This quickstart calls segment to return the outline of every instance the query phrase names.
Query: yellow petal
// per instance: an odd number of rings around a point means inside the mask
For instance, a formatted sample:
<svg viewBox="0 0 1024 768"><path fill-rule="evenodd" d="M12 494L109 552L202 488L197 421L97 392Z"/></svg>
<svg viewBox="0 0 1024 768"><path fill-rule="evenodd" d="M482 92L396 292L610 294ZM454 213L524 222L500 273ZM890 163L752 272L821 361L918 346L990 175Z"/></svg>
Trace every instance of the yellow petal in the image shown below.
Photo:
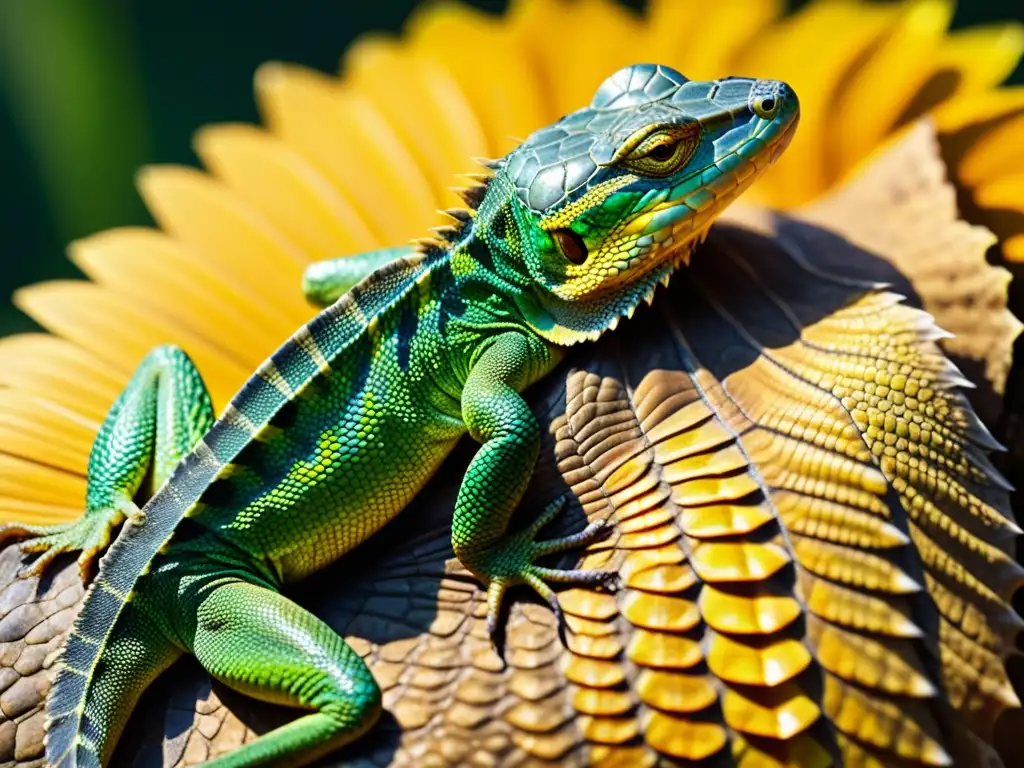
<svg viewBox="0 0 1024 768"><path fill-rule="evenodd" d="M985 92L1005 79L1014 69L1024 50L1024 34L1019 24L1007 24L973 28L953 33L944 39L936 51L931 75L907 96L908 103L896 123L901 125L911 122L952 99L965 94Z"/></svg>
<svg viewBox="0 0 1024 768"><path fill-rule="evenodd" d="M586 105L604 79L622 67L651 59L645 43L645 30L638 17L612 0L575 0L571 2L518 2L512 12L512 25L524 50L528 50L539 71L551 99L547 121ZM567 30L561 36L556 30Z"/></svg>
<svg viewBox="0 0 1024 768"><path fill-rule="evenodd" d="M756 44L739 47L727 70L741 75L784 80L794 87L801 101L801 123L791 145L778 163L747 194L751 197L776 206L789 207L801 204L823 191L835 179L836 171L827 165L836 137L831 131L837 95L845 88L850 68L874 47L898 18L899 7L894 5L867 6L842 0L827 0L809 4L799 12L759 32ZM829 55L820 55L821 39L829 39Z"/></svg>
<svg viewBox="0 0 1024 768"><path fill-rule="evenodd" d="M652 0L648 6L646 51L639 60L668 64L692 79L717 79L729 74L749 76L749 72L731 68L734 62L749 52L763 50L767 46L761 35L773 36L776 28L772 23L783 11L784 3L779 0L732 0L728 2L704 3L693 0ZM771 53L786 56L786 49L772 48ZM700 29L700 34L693 34L696 28Z"/></svg>
<svg viewBox="0 0 1024 768"><path fill-rule="evenodd" d="M4 509L3 499L8 498L36 504L51 505L83 509L87 482L84 476L42 465L35 462L12 456L0 454L0 510ZM25 520L19 516L14 519Z"/></svg>
<svg viewBox="0 0 1024 768"><path fill-rule="evenodd" d="M391 40L369 37L357 42L346 54L344 64L345 77L381 111L400 134L422 167L442 208L462 205L461 200L450 190L455 172L479 172L468 158L488 155L488 141L473 106L449 71L436 61L408 50Z"/></svg>
<svg viewBox="0 0 1024 768"><path fill-rule="evenodd" d="M0 384L27 391L40 399L67 410L88 421L101 424L107 410L130 375L131 368L107 361L66 340L45 334L21 334L0 339Z"/></svg>
<svg viewBox="0 0 1024 768"><path fill-rule="evenodd" d="M25 392L8 389L0 389L0 444L4 453L20 457L66 471L84 474L91 444L100 424L83 419L72 412L53 405Z"/></svg>
<svg viewBox="0 0 1024 768"><path fill-rule="evenodd" d="M1007 260L1014 262L1024 262L1024 234L1017 234L1007 238L1002 245L1004 255Z"/></svg>
<svg viewBox="0 0 1024 768"><path fill-rule="evenodd" d="M193 140L197 153L208 168L228 184L235 193L254 207L292 241L309 259L318 260L374 249L377 241L357 211L318 169L278 138L256 127L240 125L220 125L201 129Z"/></svg>
<svg viewBox="0 0 1024 768"><path fill-rule="evenodd" d="M429 226L437 203L426 180L408 148L373 104L356 92L342 88L337 80L298 66L268 63L258 70L256 80L258 100L270 128L330 178L343 197L352 203L373 232L380 246L403 244Z"/></svg>
<svg viewBox="0 0 1024 768"><path fill-rule="evenodd" d="M1024 228L1021 218L1024 213L1024 169L982 184L973 191L974 203L983 209L986 225L993 229L999 237L1003 253L1006 259L1013 262L1024 262ZM1019 170L1024 168L1024 162L1011 165Z"/></svg>
<svg viewBox="0 0 1024 768"><path fill-rule="evenodd" d="M948 135L956 131L1012 116L1024 110L1024 86L1014 86L957 96L936 109L933 114L936 124L942 133Z"/></svg>
<svg viewBox="0 0 1024 768"><path fill-rule="evenodd" d="M898 20L864 63L848 75L849 81L831 110L831 128L834 140L830 154L831 162L840 176L876 147L897 122L917 91L934 71L936 53L951 19L953 8L951 0L911 0L903 4Z"/></svg>
<svg viewBox="0 0 1024 768"><path fill-rule="evenodd" d="M171 320L155 312L137 298L122 297L92 283L75 281L54 281L23 289L16 294L15 301L20 308L48 328L118 366L133 370L151 348L164 343L176 343L187 351L201 371L216 403L223 405L245 380L251 369L237 360L225 348L215 347Z"/></svg>
<svg viewBox="0 0 1024 768"><path fill-rule="evenodd" d="M412 50L418 55L438 62L449 71L474 107L487 140L487 156L501 156L511 150L519 140L557 116L551 103L542 101L545 89L537 87L535 69L512 29L479 12L460 5L446 4L432 6L413 15L407 32Z"/></svg>
<svg viewBox="0 0 1024 768"><path fill-rule="evenodd" d="M109 230L74 243L69 251L72 261L95 282L130 300L137 299L141 291L149 305L195 335L218 347L252 370L281 343L294 328L295 323L265 311L259 300L239 291L222 273L212 269L187 248L158 231L139 228Z"/></svg>
<svg viewBox="0 0 1024 768"><path fill-rule="evenodd" d="M1014 22L974 27L953 32L943 44L938 56L937 66L939 70L953 70L957 80L956 93L963 93L993 88L1002 82L1013 73L1024 54L1024 25Z"/></svg>
<svg viewBox="0 0 1024 768"><path fill-rule="evenodd" d="M84 509L84 496L79 499L67 499L68 505L30 501L20 498L8 496L0 496L0 522L16 522L32 525L48 525L69 522L82 516Z"/></svg>
<svg viewBox="0 0 1024 768"><path fill-rule="evenodd" d="M1012 166L1020 169L1010 174L985 183L974 191L974 200L979 206L1024 212L1024 163L1020 166Z"/></svg>
<svg viewBox="0 0 1024 768"><path fill-rule="evenodd" d="M978 186L1013 169L1024 171L1024 111L1014 117L1000 121L971 144L956 167L956 174L959 181L969 186ZM975 198L981 205L988 205L979 201L976 194Z"/></svg>
<svg viewBox="0 0 1024 768"><path fill-rule="evenodd" d="M311 261L257 212L238 198L225 187L199 171L184 167L162 166L145 168L139 175L138 184L147 205L162 229L199 252L213 269L225 271L295 326L312 313L301 293L302 266Z"/></svg>

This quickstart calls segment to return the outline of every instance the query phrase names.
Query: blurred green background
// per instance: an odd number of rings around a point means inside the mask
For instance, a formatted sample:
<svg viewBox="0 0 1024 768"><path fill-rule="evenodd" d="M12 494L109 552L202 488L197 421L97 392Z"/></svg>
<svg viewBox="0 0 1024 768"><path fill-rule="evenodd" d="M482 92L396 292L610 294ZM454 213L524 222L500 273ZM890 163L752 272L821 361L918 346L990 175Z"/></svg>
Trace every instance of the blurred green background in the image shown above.
<svg viewBox="0 0 1024 768"><path fill-rule="evenodd" d="M348 0L0 0L0 334L34 327L6 299L16 287L47 278L76 276L76 270L63 256L67 241L110 226L151 223L132 185L135 169L148 162L197 163L190 146L191 133L202 124L223 121L258 121L251 86L253 72L260 63L275 59L302 63L329 72L337 71L340 55L353 38L368 30L398 31L418 1L410 0L355 2ZM961 0L953 27L1024 17L1023 0ZM478 0L470 4L496 13L505 8L503 0ZM1024 84L1024 68L1019 68L1011 80ZM638 9L643 2L622 3Z"/></svg>

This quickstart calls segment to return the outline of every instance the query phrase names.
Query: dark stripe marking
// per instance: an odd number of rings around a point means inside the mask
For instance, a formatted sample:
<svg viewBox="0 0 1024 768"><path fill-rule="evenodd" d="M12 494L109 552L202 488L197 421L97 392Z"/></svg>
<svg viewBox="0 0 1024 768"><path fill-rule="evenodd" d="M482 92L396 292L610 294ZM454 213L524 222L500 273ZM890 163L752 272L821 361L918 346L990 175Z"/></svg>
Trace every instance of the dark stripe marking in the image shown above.
<svg viewBox="0 0 1024 768"><path fill-rule="evenodd" d="M495 265L492 252L481 236L477 235L470 239L468 245L468 252L471 258L479 264L486 270L490 272L495 272Z"/></svg>
<svg viewBox="0 0 1024 768"><path fill-rule="evenodd" d="M294 425L299 413L299 406L297 401L293 400L283 404L270 420L269 424L273 427L283 430L287 430Z"/></svg>
<svg viewBox="0 0 1024 768"><path fill-rule="evenodd" d="M56 754L62 756L68 753L73 747L78 733L77 728L78 716L73 710L53 717L49 720L46 737L46 750L48 755Z"/></svg>
<svg viewBox="0 0 1024 768"><path fill-rule="evenodd" d="M352 372L352 377L349 392L353 394L361 392L365 389L372 368L373 360L373 355L374 343L369 339L364 339L360 343L365 346L365 349L357 348L354 352L358 366Z"/></svg>
<svg viewBox="0 0 1024 768"><path fill-rule="evenodd" d="M91 663L95 657L98 647L96 642L71 632L66 639L61 657L61 665L70 671L76 671L84 674L88 673Z"/></svg>
<svg viewBox="0 0 1024 768"><path fill-rule="evenodd" d="M295 340L290 340L271 356L276 366L293 391L300 389L303 385L319 371L320 366L316 364L305 350Z"/></svg>
<svg viewBox="0 0 1024 768"><path fill-rule="evenodd" d="M80 730L83 737L79 742L79 747L84 747L93 751L97 751L95 745L101 741L102 737L102 733L99 728L90 716L86 712L83 716Z"/></svg>
<svg viewBox="0 0 1024 768"><path fill-rule="evenodd" d="M403 371L408 371L412 341L417 331L419 323L418 311L419 305L418 294L413 294L408 297L402 308L397 329L398 360L399 368Z"/></svg>
<svg viewBox="0 0 1024 768"><path fill-rule="evenodd" d="M222 508L227 507L235 496L235 491L233 481L229 478L219 478L210 483L200 497L200 502L205 505L216 508Z"/></svg>
<svg viewBox="0 0 1024 768"><path fill-rule="evenodd" d="M438 327L442 334L446 333L448 323L451 319L461 317L465 312L466 304L453 279L445 281L443 287L440 288L441 294L438 323Z"/></svg>
<svg viewBox="0 0 1024 768"><path fill-rule="evenodd" d="M60 707L63 704L70 704L64 715L69 714L74 711L83 696L89 680L87 676L69 671L62 670L63 678L62 694L59 700L51 703L54 708Z"/></svg>
<svg viewBox="0 0 1024 768"><path fill-rule="evenodd" d="M128 590L112 590L104 589L100 583L100 577L98 577L90 592L92 600L102 616L115 615L124 601L117 596L117 592L124 592ZM102 633L97 632L97 628L87 624L79 627L79 634L87 638L100 642L103 637ZM104 576L104 583L111 586L107 580L110 576ZM96 650L100 649L98 644Z"/></svg>
<svg viewBox="0 0 1024 768"><path fill-rule="evenodd" d="M240 413L244 413L254 424L264 424L272 415L286 400L285 396L274 386L259 376L254 376L249 379L232 402Z"/></svg>
<svg viewBox="0 0 1024 768"><path fill-rule="evenodd" d="M491 229L495 237L501 240L506 240L508 233L508 222L512 216L512 212L508 206L503 206L493 218Z"/></svg>

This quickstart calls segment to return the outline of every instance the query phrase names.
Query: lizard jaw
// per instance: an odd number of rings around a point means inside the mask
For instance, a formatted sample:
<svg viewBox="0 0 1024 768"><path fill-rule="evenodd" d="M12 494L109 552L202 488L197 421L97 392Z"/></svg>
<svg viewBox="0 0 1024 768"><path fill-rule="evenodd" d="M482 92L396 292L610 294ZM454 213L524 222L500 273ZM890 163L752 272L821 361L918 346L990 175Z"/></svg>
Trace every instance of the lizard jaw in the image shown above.
<svg viewBox="0 0 1024 768"><path fill-rule="evenodd" d="M679 244L678 249L668 257L662 259L640 279L620 291L611 301L602 297L596 297L592 300L565 300L547 292L542 296L525 294L517 298L517 305L531 325L543 338L562 347L597 339L606 332L616 329L623 318L631 318L641 303L652 304L659 284L668 286L672 276L677 269L688 264L693 248L705 239L708 230L707 226L695 236Z"/></svg>

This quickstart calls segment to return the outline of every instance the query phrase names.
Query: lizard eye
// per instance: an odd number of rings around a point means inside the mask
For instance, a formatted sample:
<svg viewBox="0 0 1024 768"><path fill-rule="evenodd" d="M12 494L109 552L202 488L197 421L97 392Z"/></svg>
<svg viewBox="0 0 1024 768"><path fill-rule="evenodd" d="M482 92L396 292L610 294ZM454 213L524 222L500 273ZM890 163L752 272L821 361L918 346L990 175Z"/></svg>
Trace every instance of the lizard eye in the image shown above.
<svg viewBox="0 0 1024 768"><path fill-rule="evenodd" d="M660 144L650 151L648 157L658 162L667 162L672 158L676 148L677 142L669 142Z"/></svg>
<svg viewBox="0 0 1024 768"><path fill-rule="evenodd" d="M778 112L779 100L772 96L759 96L752 99L751 107L754 112L759 118L769 120Z"/></svg>
<svg viewBox="0 0 1024 768"><path fill-rule="evenodd" d="M558 247L567 260L574 264L580 265L584 263L589 255L587 247L581 236L570 228L561 228L550 231L550 234Z"/></svg>
<svg viewBox="0 0 1024 768"><path fill-rule="evenodd" d="M691 124L670 126L652 133L641 141L619 161L623 167L639 175L656 178L663 178L678 172L692 157L699 143L699 128Z"/></svg>

